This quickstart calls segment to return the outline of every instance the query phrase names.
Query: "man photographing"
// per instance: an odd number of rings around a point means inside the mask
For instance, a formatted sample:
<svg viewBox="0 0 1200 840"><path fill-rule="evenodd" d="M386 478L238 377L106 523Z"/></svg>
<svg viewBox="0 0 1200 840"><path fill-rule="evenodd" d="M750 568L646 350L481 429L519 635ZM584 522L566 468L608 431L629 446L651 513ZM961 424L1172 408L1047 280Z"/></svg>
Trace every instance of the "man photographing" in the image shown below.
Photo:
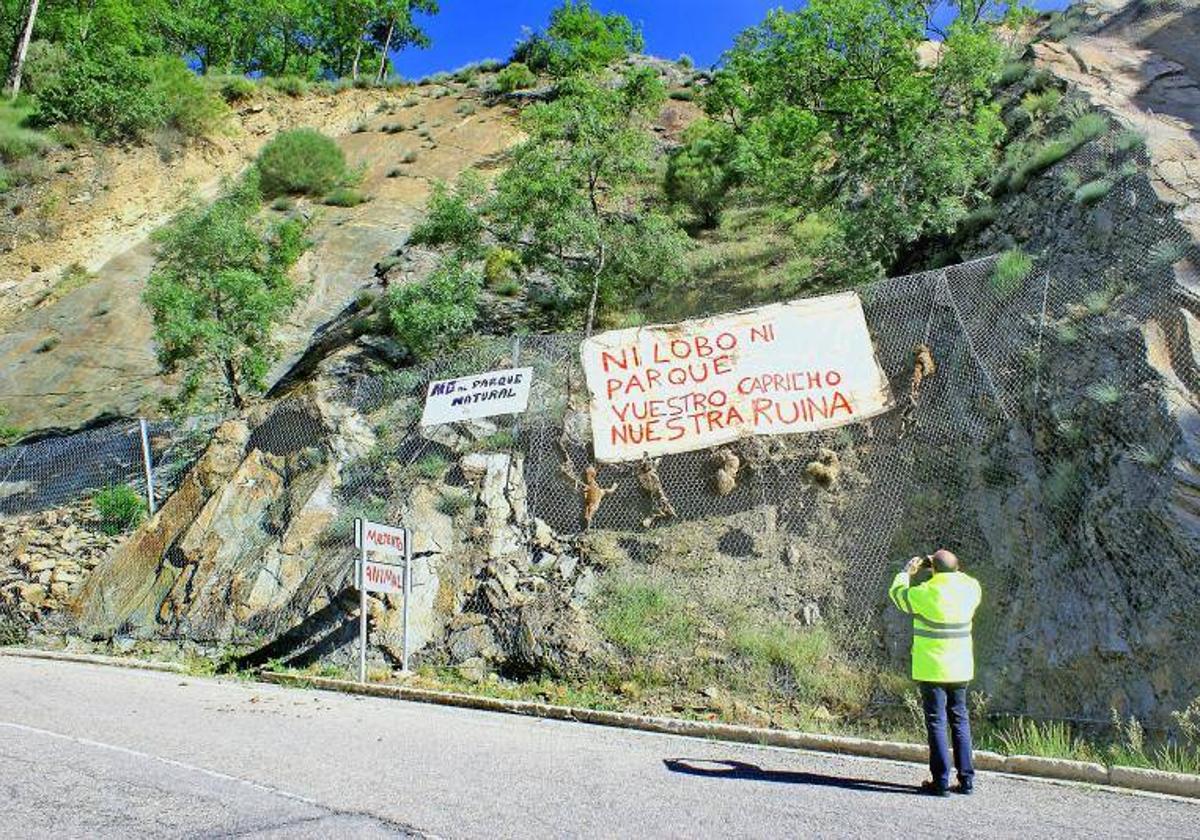
<svg viewBox="0 0 1200 840"><path fill-rule="evenodd" d="M953 758L958 780L957 793L971 794L974 782L971 736L967 705L967 686L974 676L973 648L971 635L973 615L981 600L981 586L975 579L960 571L958 558L948 550L940 549L932 555L912 558L894 579L889 590L889 597L898 609L913 616L912 677L920 686L929 746L932 781L923 783L921 792L944 797L949 790L950 750L947 740L947 717L953 746ZM912 578L925 568L931 569L932 577L918 585L912 585Z"/></svg>

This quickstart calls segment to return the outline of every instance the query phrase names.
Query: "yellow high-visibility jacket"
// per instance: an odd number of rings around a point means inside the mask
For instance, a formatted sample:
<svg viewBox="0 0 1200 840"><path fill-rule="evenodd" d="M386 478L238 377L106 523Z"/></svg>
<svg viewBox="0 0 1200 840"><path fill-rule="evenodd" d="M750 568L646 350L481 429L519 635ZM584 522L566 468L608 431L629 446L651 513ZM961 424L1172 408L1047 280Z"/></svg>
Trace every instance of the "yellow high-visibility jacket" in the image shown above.
<svg viewBox="0 0 1200 840"><path fill-rule="evenodd" d="M912 676L915 681L938 683L965 683L974 678L972 631L973 616L982 598L981 587L977 580L962 572L937 573L919 586L911 586L908 574L902 570L894 579L888 594L897 608L913 617Z"/></svg>

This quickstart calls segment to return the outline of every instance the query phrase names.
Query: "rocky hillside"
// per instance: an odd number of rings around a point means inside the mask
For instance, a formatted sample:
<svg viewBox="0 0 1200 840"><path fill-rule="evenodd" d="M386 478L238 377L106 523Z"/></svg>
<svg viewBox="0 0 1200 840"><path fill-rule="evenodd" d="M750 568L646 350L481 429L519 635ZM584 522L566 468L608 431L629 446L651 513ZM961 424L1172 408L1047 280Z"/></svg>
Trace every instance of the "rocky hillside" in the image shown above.
<svg viewBox="0 0 1200 840"><path fill-rule="evenodd" d="M235 648L245 661L349 662L355 630L350 524L357 515L405 522L416 531L414 650L426 671L469 681L552 676L593 703L784 724L873 719L902 703L903 620L885 610L884 585L896 558L944 541L959 546L990 595L978 624L981 687L1001 711L1104 722L1112 708L1162 726L1200 692L1194 600L1200 596L1197 317L1197 158L1196 3L1090 3L1059 22L1009 70L1000 103L1009 138L986 203L954 235L918 244L903 264L915 273L864 288L866 312L894 393L910 395L909 409L837 433L761 441L602 473L600 483L616 487L588 530L581 523L588 423L571 336L478 342L431 368L379 371L367 342L320 354L294 392L225 422L162 509L118 545L88 541L104 558L59 568L73 529L46 521L51 537L27 544L0 578L4 600L25 619L118 645L129 639L186 639ZM395 283L424 265L416 250L396 256L433 180L491 160L515 138L506 105L484 103L472 89L451 85L253 103L238 116L245 137L308 121L339 137L373 200L354 209L312 207L316 245L298 267L313 290L285 335L290 359L380 274ZM33 427L82 423L104 412L131 412L161 392L135 287L151 265L145 233L163 218L144 212L137 248L104 254L105 226L65 239L63 263L96 248L98 277L31 304L45 290L44 271L11 287L12 326L3 339L3 394L30 395L10 407L10 421ZM698 241L693 281L654 311L676 317L785 295L788 243L743 206ZM536 366L535 410L519 420L419 430L416 421L426 380L520 362ZM400 606L391 596L371 600L372 663L389 668L398 661ZM674 134L695 112L688 103L672 101L660 117L660 133ZM938 369L921 393L912 359L914 345L928 345ZM236 171L257 146L212 146L226 173ZM88 522L87 503L53 516ZM198 147L174 166L203 168ZM144 165L170 171L140 150Z"/></svg>
<svg viewBox="0 0 1200 840"><path fill-rule="evenodd" d="M10 206L6 249L0 256L0 404L8 413L7 422L26 432L49 427L78 427L105 415L129 416L152 411L171 386L161 379L151 343L152 326L140 292L154 262L151 234L188 202L214 197L223 179L243 171L266 141L288 127L312 126L338 139L351 166L362 168L361 189L371 200L353 209L303 204L299 209L313 219L310 234L315 243L295 270L308 291L280 337L285 357L279 369L306 346L314 331L353 300L356 292L374 282L376 264L395 254L420 214L432 183L493 159L516 137L508 106L483 101L478 88L449 82L389 90L348 88L333 94L291 97L262 88L238 109L226 134L165 151L149 146L124 149L87 145L54 153L46 162L55 173L23 207Z"/></svg>

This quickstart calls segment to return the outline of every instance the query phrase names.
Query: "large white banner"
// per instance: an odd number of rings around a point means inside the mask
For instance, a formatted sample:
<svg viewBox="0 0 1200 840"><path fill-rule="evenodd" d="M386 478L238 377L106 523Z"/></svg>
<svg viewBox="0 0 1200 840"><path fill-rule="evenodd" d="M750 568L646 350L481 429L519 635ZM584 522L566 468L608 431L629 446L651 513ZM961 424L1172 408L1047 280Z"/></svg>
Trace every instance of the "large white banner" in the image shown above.
<svg viewBox="0 0 1200 840"><path fill-rule="evenodd" d="M528 404L533 374L532 367L494 371L448 380L434 381L429 384L421 425L429 426L500 415L525 412Z"/></svg>
<svg viewBox="0 0 1200 840"><path fill-rule="evenodd" d="M591 421L596 460L611 463L716 446L750 435L810 432L864 420L888 410L893 403L887 379L877 359L858 295L849 292L770 306L673 325L651 326L606 332L582 342L582 362L591 396Z"/></svg>

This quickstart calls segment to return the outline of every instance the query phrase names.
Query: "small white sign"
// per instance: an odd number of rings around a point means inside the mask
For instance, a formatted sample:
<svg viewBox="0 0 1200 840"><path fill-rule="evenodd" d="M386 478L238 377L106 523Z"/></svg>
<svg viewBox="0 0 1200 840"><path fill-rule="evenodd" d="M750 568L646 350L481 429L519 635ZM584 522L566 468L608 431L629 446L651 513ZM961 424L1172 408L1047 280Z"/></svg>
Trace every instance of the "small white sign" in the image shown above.
<svg viewBox="0 0 1200 840"><path fill-rule="evenodd" d="M533 368L519 368L486 372L470 376L447 380L434 381L429 384L421 425L432 426L472 419L524 412L528 405Z"/></svg>
<svg viewBox="0 0 1200 840"><path fill-rule="evenodd" d="M364 587L364 592L373 592L396 593L404 591L404 570L402 565L377 562L368 560L360 566L360 579Z"/></svg>
<svg viewBox="0 0 1200 840"><path fill-rule="evenodd" d="M404 556L407 544L407 529L400 528L374 523L360 518L355 520L355 547L365 552L394 556Z"/></svg>

